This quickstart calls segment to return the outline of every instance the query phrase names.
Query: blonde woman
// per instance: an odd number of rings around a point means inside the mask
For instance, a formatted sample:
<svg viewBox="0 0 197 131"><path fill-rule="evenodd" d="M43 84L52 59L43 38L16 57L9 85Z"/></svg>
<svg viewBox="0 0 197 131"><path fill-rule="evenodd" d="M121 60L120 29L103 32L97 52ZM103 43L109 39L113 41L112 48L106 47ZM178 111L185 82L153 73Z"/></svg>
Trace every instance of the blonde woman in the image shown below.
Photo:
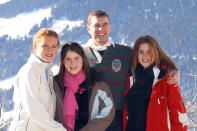
<svg viewBox="0 0 197 131"><path fill-rule="evenodd" d="M13 99L15 103L14 108L14 113L13 120L11 123L9 130L12 131L66 131L66 129L60 124L53 120L55 111L55 103L56 99L55 94L52 87L52 83L49 82L53 80L50 74L49 76L50 68L50 64L55 57L58 49L59 43L59 39L58 34L54 31L50 29L42 29L37 32L33 40L32 49L32 53L27 62L19 71L15 79L14 86L14 95Z"/></svg>

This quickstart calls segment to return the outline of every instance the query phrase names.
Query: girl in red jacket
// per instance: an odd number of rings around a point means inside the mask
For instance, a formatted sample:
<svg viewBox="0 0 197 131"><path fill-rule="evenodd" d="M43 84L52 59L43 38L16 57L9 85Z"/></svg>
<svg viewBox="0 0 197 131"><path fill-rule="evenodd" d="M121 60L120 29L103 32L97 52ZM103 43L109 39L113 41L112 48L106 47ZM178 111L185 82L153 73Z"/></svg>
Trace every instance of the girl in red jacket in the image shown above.
<svg viewBox="0 0 197 131"><path fill-rule="evenodd" d="M128 106L128 120L127 131L187 131L187 125L186 125L188 121L185 107L180 92L179 85L171 84L167 81L167 77L171 77L167 71L177 69L175 65L171 59L166 55L160 47L158 42L154 38L150 36L140 36L135 43L133 53L133 58L132 69L133 75L135 80L131 89L128 93L126 97L126 101Z"/></svg>

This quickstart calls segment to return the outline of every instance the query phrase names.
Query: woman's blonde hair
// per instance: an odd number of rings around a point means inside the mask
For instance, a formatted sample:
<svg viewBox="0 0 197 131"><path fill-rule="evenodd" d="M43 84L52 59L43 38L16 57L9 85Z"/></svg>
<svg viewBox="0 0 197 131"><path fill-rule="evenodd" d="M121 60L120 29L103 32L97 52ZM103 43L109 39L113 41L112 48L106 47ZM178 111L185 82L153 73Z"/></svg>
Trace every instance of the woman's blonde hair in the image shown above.
<svg viewBox="0 0 197 131"><path fill-rule="evenodd" d="M164 65L167 66L168 71L169 70L175 70L173 69L177 70L176 66L170 57L166 55L162 49L161 48L159 44L156 39L151 36L147 35L146 36L142 36L137 39L134 45L133 53L132 58L132 71L133 75L134 75L138 62L139 64L138 57L138 53L140 45L144 44L148 44L150 48L150 53L151 57L153 60L153 65L155 65L159 67Z"/></svg>
<svg viewBox="0 0 197 131"><path fill-rule="evenodd" d="M32 49L36 49L35 48L38 43L40 43L40 42L43 38L44 37L53 37L57 39L58 41L58 47L60 43L59 40L59 35L53 30L49 28L43 28L39 30L35 35L33 39L32 45Z"/></svg>

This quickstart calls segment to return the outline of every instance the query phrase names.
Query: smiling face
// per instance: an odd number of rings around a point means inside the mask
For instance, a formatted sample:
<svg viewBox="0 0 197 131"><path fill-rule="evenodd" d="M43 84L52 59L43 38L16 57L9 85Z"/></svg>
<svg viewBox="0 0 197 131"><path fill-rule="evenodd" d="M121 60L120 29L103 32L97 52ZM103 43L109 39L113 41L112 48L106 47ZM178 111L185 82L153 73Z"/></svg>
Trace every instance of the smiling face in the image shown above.
<svg viewBox="0 0 197 131"><path fill-rule="evenodd" d="M51 37L47 36L45 37L41 37L39 41L37 41L33 50L35 55L44 61L48 63L52 62L52 61L56 56L56 55L58 48L58 39L54 37Z"/></svg>
<svg viewBox="0 0 197 131"><path fill-rule="evenodd" d="M90 20L88 22L88 31L92 38L94 44L99 45L101 46L106 44L108 41L109 35L111 31L111 25L110 25L108 17L104 16L96 17L98 16L92 16Z"/></svg>
<svg viewBox="0 0 197 131"><path fill-rule="evenodd" d="M151 65L152 63L153 65L154 60L153 56L151 52L151 48L148 43L144 43L139 46L138 55L138 61L143 67L145 69Z"/></svg>
<svg viewBox="0 0 197 131"><path fill-rule="evenodd" d="M77 74L81 69L82 69L83 65L82 57L80 55L73 51L68 51L66 54L65 58L64 59L64 64L67 71L68 72L73 75Z"/></svg>

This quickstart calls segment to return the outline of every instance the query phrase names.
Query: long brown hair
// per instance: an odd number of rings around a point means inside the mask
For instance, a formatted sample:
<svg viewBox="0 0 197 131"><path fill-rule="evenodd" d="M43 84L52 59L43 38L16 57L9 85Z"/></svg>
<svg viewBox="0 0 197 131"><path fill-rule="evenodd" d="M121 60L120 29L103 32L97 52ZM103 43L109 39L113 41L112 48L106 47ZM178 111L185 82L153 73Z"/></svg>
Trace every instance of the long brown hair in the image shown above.
<svg viewBox="0 0 197 131"><path fill-rule="evenodd" d="M170 57L166 55L162 49L161 48L157 40L151 36L147 35L143 36L140 36L136 41L134 45L133 53L132 58L132 72L134 75L138 62L139 64L138 57L138 53L140 45L144 44L148 44L150 48L150 54L152 58L153 56L153 65L155 65L159 67L163 65L167 66L167 69L170 70L177 70L177 67L176 66Z"/></svg>

